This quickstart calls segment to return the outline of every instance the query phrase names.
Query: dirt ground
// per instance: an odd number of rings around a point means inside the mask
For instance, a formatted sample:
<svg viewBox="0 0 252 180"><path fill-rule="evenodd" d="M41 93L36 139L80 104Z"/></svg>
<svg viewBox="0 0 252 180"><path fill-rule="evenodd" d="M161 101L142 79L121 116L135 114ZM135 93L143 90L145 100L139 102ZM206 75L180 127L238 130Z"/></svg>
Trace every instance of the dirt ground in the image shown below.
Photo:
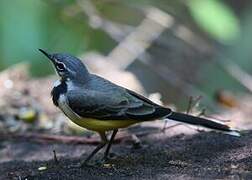
<svg viewBox="0 0 252 180"><path fill-rule="evenodd" d="M195 131L183 126L179 126L169 130L165 133L151 133L146 136L140 137L142 144L142 148L135 148L130 141L125 141L119 144L112 145L112 150L116 155L110 161L105 164L95 163L103 156L101 151L93 160L93 165L82 169L75 167L81 159L85 158L95 146L79 144L45 143L38 143L21 139L17 140L8 140L4 139L0 140L0 179L16 179L20 180L29 179L120 179L252 179L252 135L250 131L243 132L242 137L234 137L222 134L211 132L204 132L196 133ZM53 150L55 150L60 164L55 163L53 156ZM144 131L152 131L146 127L141 129ZM133 128L132 132L139 131L139 128ZM39 170L40 167L47 167L43 170Z"/></svg>

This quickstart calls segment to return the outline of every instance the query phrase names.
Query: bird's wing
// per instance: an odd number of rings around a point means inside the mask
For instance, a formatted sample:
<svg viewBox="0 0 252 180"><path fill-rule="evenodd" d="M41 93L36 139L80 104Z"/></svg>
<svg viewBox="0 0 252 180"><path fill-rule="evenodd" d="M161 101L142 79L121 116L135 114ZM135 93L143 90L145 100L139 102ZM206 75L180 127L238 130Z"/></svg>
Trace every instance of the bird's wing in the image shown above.
<svg viewBox="0 0 252 180"><path fill-rule="evenodd" d="M70 108L81 117L91 118L105 120L130 120L128 119L135 120L144 121L156 119L163 117L169 114L170 110L157 105L139 95L139 98L136 94L132 95L132 92L127 91L127 90L122 93L108 93L92 90L78 91L72 90L67 93L67 98Z"/></svg>

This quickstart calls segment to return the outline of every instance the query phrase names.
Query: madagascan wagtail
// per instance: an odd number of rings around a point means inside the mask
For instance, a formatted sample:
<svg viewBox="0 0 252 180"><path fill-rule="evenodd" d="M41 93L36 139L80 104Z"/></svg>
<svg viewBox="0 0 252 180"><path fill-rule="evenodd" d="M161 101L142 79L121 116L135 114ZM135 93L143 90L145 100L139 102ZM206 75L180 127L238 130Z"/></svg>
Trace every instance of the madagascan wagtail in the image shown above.
<svg viewBox="0 0 252 180"><path fill-rule="evenodd" d="M233 129L221 122L192 116L190 115L172 111L170 108L163 107L136 93L130 90L117 85L103 78L89 72L81 60L68 54L63 54L59 53L51 54L41 49L39 49L52 63L56 71L60 78L55 85L51 93L53 102L57 107L61 109L68 118L78 125L87 129L98 132L101 138L101 142L87 158L82 164L86 164L95 154L107 144L107 147L104 154L104 159L107 158L111 145L117 133L119 128L124 128L137 123L159 119L169 119L194 125L197 125L226 133L232 135L239 136L239 132ZM109 131L113 131L111 138L107 141L106 132Z"/></svg>

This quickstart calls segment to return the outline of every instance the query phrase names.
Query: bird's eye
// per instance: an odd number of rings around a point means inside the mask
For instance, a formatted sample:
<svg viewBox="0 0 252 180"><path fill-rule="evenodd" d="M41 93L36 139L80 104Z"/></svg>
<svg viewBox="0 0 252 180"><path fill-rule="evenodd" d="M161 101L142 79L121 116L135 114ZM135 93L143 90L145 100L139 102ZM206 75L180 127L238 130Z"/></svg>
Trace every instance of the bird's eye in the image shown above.
<svg viewBox="0 0 252 180"><path fill-rule="evenodd" d="M62 63L58 63L57 62L56 67L59 71L61 71L65 70L65 65Z"/></svg>

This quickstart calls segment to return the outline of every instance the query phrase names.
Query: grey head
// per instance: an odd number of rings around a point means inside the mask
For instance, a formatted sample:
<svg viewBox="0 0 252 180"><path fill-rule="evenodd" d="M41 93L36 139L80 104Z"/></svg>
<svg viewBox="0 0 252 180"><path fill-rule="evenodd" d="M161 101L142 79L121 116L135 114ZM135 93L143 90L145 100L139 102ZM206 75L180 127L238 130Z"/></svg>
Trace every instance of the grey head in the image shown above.
<svg viewBox="0 0 252 180"><path fill-rule="evenodd" d="M41 52L52 62L57 73L61 78L64 81L69 81L67 80L73 81L77 83L85 83L85 82L89 77L89 73L87 69L83 63L82 64L81 60L69 54L61 53L55 53L51 54L45 51L46 50L39 49L40 53Z"/></svg>

